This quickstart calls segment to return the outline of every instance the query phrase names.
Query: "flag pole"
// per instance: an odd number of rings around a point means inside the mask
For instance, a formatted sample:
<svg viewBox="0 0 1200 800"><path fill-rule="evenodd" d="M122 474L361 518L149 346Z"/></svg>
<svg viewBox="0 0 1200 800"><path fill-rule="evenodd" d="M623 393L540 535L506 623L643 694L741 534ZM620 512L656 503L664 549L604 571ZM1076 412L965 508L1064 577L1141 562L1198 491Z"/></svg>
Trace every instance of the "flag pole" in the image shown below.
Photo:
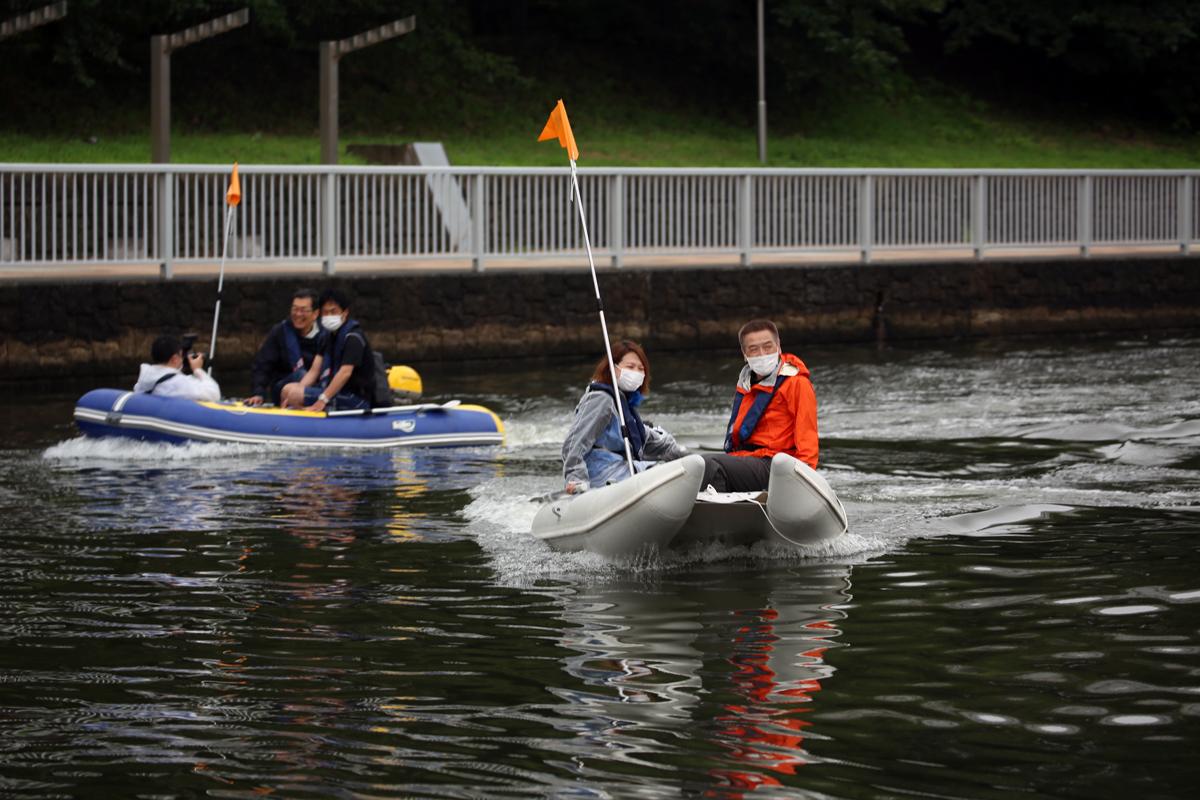
<svg viewBox="0 0 1200 800"><path fill-rule="evenodd" d="M620 398L616 371L605 317L605 313L597 276L577 175L576 160L569 159L575 204L578 210L593 284L612 383L612 390L618 416L627 462L631 476L635 474L630 442L630 437Z"/></svg>
<svg viewBox="0 0 1200 800"><path fill-rule="evenodd" d="M590 239L577 174L578 150L564 105L560 98L551 113L537 141L556 139L567 150L572 182L571 202L575 203L578 210L597 303L608 365L611 377L613 398L615 403L627 462L631 476L635 473L628 428L624 414L618 387L617 372L613 357Z"/></svg>
<svg viewBox="0 0 1200 800"><path fill-rule="evenodd" d="M227 211L225 221L223 242L215 307L208 357L209 374L213 376L213 364L215 359L217 335L223 288L223 278L229 239L234 210L240 201L240 181L238 177L238 166L235 161L231 182L226 194Z"/></svg>

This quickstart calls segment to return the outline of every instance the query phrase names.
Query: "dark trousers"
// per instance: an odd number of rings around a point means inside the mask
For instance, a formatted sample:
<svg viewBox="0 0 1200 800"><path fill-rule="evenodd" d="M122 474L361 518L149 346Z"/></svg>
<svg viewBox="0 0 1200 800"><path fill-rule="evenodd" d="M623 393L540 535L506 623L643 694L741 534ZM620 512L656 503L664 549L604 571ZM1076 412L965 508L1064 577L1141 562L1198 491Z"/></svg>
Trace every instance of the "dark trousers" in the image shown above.
<svg viewBox="0 0 1200 800"><path fill-rule="evenodd" d="M702 492L711 484L718 492L745 492L767 490L769 481L771 457L737 456L725 453L701 453L705 463L705 472L701 487Z"/></svg>
<svg viewBox="0 0 1200 800"><path fill-rule="evenodd" d="M271 397L272 401L276 406L280 405L282 388L289 383L299 382L303 378L308 369L300 368L274 382L271 388Z"/></svg>

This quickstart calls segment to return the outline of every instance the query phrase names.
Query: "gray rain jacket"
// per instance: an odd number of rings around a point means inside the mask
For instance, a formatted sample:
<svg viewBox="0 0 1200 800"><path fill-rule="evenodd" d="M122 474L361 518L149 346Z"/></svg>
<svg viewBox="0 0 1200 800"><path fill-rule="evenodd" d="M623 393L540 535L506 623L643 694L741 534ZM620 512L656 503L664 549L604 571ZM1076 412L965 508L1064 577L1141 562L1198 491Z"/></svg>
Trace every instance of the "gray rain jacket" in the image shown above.
<svg viewBox="0 0 1200 800"><path fill-rule="evenodd" d="M575 409L575 418L562 446L563 471L565 483L577 482L585 483L595 488L630 477L622 445L620 452L604 446L601 442L613 445L619 441L619 426L614 399L611 394L600 391L586 391ZM658 426L645 425L646 437L640 460L635 460L635 467L639 472L656 462L673 460L687 454L686 448L678 444L672 435Z"/></svg>

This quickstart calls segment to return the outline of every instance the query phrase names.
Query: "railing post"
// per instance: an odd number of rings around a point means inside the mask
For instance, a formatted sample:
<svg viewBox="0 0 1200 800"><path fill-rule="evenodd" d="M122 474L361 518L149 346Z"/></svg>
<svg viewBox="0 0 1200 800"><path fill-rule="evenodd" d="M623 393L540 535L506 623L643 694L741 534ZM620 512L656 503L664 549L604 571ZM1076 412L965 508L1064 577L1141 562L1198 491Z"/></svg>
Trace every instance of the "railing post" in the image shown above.
<svg viewBox="0 0 1200 800"><path fill-rule="evenodd" d="M752 262L753 205L752 182L753 176L748 173L742 176L739 209L739 239L740 261L741 266L750 266Z"/></svg>
<svg viewBox="0 0 1200 800"><path fill-rule="evenodd" d="M624 241L624 175L617 174L612 176L609 182L609 207L610 211L609 226L609 238L612 255L611 262L614 269L623 267Z"/></svg>
<svg viewBox="0 0 1200 800"><path fill-rule="evenodd" d="M160 254L160 277L164 280L171 280L173 276L173 260L175 251L176 231L175 232L176 216L174 212L174 198L176 183L173 176L164 165L163 172L157 176L158 185L157 222Z"/></svg>
<svg viewBox="0 0 1200 800"><path fill-rule="evenodd" d="M973 225L972 224L974 257L977 261L982 260L986 244L987 196L987 177L981 174L977 176L974 182Z"/></svg>
<svg viewBox="0 0 1200 800"><path fill-rule="evenodd" d="M323 173L321 181L322 194L320 226L323 263L323 273L328 276L334 275L336 270L336 258L338 246L337 235L337 219L338 215L337 198L337 176L330 168Z"/></svg>
<svg viewBox="0 0 1200 800"><path fill-rule="evenodd" d="M860 197L860 239L861 259L863 263L870 263L872 259L873 238L874 202L874 182L872 174L863 175Z"/></svg>
<svg viewBox="0 0 1200 800"><path fill-rule="evenodd" d="M485 242L484 207L484 175L481 173L471 176L471 235L473 255L472 266L474 271L481 273L484 269Z"/></svg>
<svg viewBox="0 0 1200 800"><path fill-rule="evenodd" d="M1180 180L1178 205L1179 209L1178 227L1180 240L1180 253L1185 256L1190 255L1191 249L1191 244L1194 234L1192 227L1193 206L1192 202L1193 192L1193 177L1189 175L1183 175Z"/></svg>
<svg viewBox="0 0 1200 800"><path fill-rule="evenodd" d="M1078 223L1080 242L1080 256L1089 259L1093 234L1092 228L1093 208L1093 181L1092 176L1086 175L1081 178L1081 183L1079 203L1079 218Z"/></svg>

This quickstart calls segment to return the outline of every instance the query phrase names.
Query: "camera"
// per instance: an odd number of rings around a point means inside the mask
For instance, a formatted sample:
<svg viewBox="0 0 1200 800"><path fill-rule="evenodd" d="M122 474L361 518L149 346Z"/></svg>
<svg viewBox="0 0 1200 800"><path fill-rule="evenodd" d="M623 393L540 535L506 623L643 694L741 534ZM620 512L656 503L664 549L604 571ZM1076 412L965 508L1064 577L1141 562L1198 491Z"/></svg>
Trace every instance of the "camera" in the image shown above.
<svg viewBox="0 0 1200 800"><path fill-rule="evenodd" d="M180 371L185 374L192 374L192 369L189 357L193 352L193 347L198 335L193 333L187 333L180 336L181 344L181 353L183 360L183 364Z"/></svg>

